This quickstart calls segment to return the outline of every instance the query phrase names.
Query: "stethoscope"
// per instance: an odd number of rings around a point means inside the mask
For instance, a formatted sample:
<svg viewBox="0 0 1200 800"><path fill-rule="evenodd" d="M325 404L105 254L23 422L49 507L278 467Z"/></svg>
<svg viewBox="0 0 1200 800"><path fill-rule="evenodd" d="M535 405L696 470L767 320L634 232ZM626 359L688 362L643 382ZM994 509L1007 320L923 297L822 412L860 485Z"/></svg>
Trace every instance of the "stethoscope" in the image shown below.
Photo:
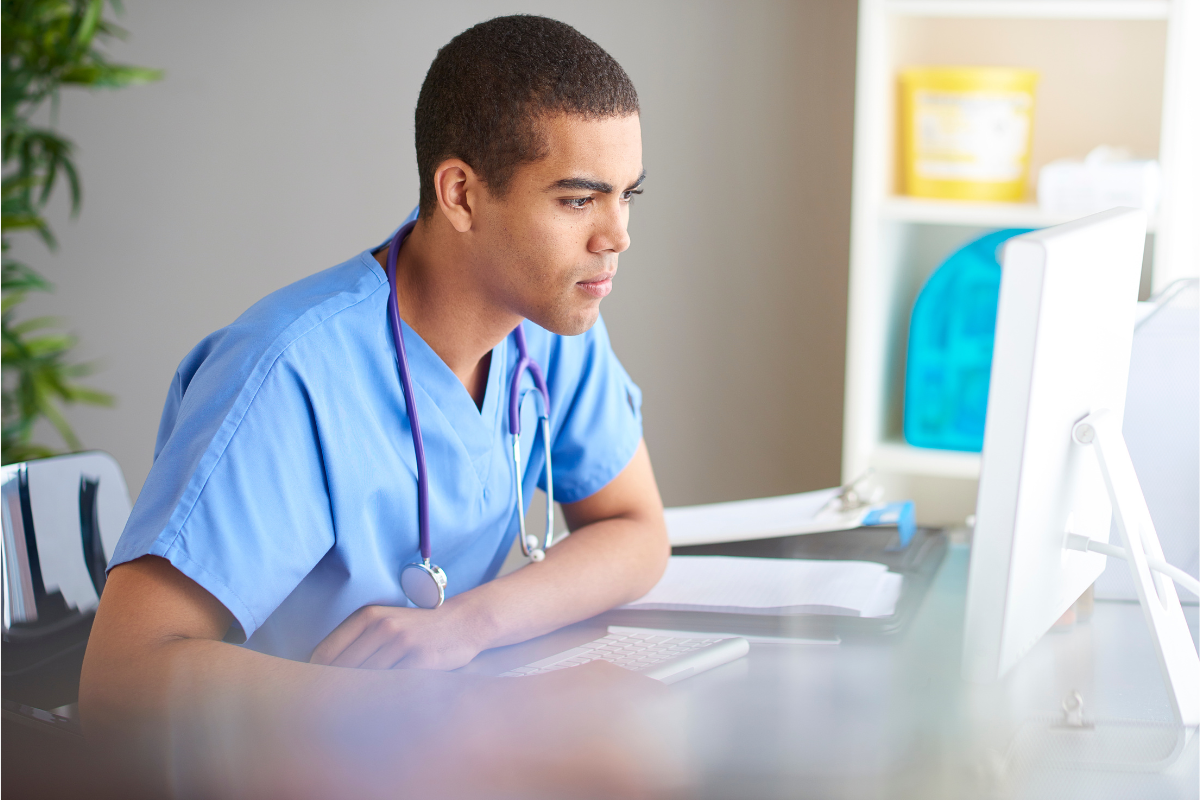
<svg viewBox="0 0 1200 800"><path fill-rule="evenodd" d="M514 466L513 477L519 520L519 530L522 553L534 562L541 562L553 541L553 489L550 446L549 394L540 366L529 357L522 327L519 323L513 332L518 351L518 360L511 381L509 393L509 424ZM397 356L402 390L410 425L417 466L417 508L420 553L422 561L407 564L400 572L400 584L405 596L419 608L435 609L444 602L447 577L443 569L431 563L431 548L428 517L428 476L421 432L406 352L401 331L397 300L396 263L401 244L415 223L409 223L400 228L390 242L387 257L387 274L390 288L388 319ZM539 416L545 455L546 487L546 524L543 544L539 547L537 537L527 533L523 498L520 441L520 381L526 369L531 374L536 390L542 397L542 407Z"/></svg>

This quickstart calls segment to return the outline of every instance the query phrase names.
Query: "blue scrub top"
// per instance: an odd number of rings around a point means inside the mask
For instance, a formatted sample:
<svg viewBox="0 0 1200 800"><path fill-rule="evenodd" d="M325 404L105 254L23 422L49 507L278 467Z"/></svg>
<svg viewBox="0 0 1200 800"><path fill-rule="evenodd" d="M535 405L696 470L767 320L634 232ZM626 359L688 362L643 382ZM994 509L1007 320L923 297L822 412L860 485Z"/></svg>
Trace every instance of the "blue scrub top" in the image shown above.
<svg viewBox="0 0 1200 800"><path fill-rule="evenodd" d="M161 556L216 597L234 615L251 649L306 661L314 647L351 613L368 604L409 605L398 583L401 567L419 559L415 455L386 314L390 288L370 249L337 266L304 279L263 298L229 326L207 337L182 361L169 390L156 443L155 460L108 568L148 554ZM449 597L494 578L518 531L507 409L509 386L518 355L511 334L493 350L482 410L445 363L408 325L403 328L430 475L429 513L433 562L447 571ZM550 395L555 499L566 504L588 497L606 485L630 462L641 438L641 395L613 353L602 319L587 332L570 338L553 334L528 321L523 323L529 354L543 367ZM544 457L535 418L539 399L526 372L522 408L523 492L530 499L534 485L544 485Z"/></svg>

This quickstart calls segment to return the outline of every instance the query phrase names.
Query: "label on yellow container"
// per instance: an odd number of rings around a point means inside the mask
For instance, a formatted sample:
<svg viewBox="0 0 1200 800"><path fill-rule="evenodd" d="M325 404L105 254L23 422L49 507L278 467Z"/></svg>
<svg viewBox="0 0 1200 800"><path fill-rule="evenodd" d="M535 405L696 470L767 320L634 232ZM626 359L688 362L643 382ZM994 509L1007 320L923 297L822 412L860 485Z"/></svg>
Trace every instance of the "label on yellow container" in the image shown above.
<svg viewBox="0 0 1200 800"><path fill-rule="evenodd" d="M1027 70L973 67L969 68L914 68L902 72L902 122L904 190L911 195L936 198L1015 201L1023 198L1027 176L1032 127L1033 95L1036 74Z"/></svg>
<svg viewBox="0 0 1200 800"><path fill-rule="evenodd" d="M930 91L917 91L914 102L915 120L915 172L920 178L951 180L1010 181L1020 179L1024 171L1029 133L1029 112L1032 99L1025 93L953 93Z"/></svg>

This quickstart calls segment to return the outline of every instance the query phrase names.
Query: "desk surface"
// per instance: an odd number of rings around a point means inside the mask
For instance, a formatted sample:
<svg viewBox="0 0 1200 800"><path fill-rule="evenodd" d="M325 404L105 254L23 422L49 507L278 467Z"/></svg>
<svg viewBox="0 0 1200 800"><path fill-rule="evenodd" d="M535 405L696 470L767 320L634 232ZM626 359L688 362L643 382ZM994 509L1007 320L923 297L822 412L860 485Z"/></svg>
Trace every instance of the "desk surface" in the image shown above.
<svg viewBox="0 0 1200 800"><path fill-rule="evenodd" d="M1098 601L1091 621L1046 635L1003 681L987 687L968 687L958 676L969 551L964 544L951 548L911 628L900 637L844 641L840 646L752 644L749 657L676 684L672 689L686 718L686 759L705 797L961 798L965 797L1196 798L1200 792L1200 737L1192 736L1170 769L1160 773L1062 770L1017 775L1001 766L1015 736L1038 720L1060 715L1060 702L1074 689L1084 697L1086 717L1167 722L1172 718L1150 638L1139 605ZM481 654L466 670L494 674L594 639L605 632L601 621L587 621L533 641ZM1195 637L1198 608L1184 607Z"/></svg>

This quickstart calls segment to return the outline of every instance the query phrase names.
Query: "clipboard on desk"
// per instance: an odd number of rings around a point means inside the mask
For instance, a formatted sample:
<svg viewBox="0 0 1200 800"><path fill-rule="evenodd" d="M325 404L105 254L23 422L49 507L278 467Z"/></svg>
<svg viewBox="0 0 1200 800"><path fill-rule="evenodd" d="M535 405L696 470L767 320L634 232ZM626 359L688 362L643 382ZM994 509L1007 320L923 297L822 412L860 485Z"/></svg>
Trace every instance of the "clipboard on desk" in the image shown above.
<svg viewBox="0 0 1200 800"><path fill-rule="evenodd" d="M857 479L841 487L790 495L665 509L664 515L672 547L678 547L852 530L860 527L891 526L899 531L900 547L906 546L917 529L912 501L878 503L882 491L872 483L872 473L868 471Z"/></svg>
<svg viewBox="0 0 1200 800"><path fill-rule="evenodd" d="M676 630L708 631L800 639L826 639L899 633L919 608L947 549L946 537L939 529L908 529L906 537L900 524L860 525L881 507L877 504L840 512L842 518L829 514L830 502L844 488L806 494L668 511L668 526L672 540L672 555L877 562L905 579L892 613L878 618L834 613L725 613L705 611L618 608L602 616L607 624ZM692 527L680 525L680 512L686 512L685 521L699 524ZM786 513L792 512L792 528L789 532ZM704 515L706 508L717 513Z"/></svg>

